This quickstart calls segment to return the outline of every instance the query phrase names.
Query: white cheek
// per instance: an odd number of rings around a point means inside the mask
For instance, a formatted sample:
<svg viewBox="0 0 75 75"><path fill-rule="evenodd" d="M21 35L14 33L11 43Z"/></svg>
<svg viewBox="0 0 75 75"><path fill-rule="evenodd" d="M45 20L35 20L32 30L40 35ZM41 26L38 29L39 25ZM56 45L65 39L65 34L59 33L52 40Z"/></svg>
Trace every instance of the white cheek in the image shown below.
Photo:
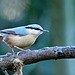
<svg viewBox="0 0 75 75"><path fill-rule="evenodd" d="M40 31L34 30L32 30L32 33L35 34L40 34Z"/></svg>
<svg viewBox="0 0 75 75"><path fill-rule="evenodd" d="M33 34L39 35L43 33L44 32L42 32L39 30L33 30L35 29L31 30L30 28L29 32Z"/></svg>

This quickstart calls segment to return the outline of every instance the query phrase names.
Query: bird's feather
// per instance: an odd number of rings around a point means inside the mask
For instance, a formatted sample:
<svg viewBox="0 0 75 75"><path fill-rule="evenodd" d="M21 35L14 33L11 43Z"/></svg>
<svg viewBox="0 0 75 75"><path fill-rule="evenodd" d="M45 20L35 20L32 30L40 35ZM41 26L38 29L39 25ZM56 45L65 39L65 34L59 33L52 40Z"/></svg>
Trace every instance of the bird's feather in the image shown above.
<svg viewBox="0 0 75 75"><path fill-rule="evenodd" d="M28 33L25 27L26 26L22 26L22 27L11 28L11 29L0 30L0 33L6 34L10 34L23 36L28 35Z"/></svg>

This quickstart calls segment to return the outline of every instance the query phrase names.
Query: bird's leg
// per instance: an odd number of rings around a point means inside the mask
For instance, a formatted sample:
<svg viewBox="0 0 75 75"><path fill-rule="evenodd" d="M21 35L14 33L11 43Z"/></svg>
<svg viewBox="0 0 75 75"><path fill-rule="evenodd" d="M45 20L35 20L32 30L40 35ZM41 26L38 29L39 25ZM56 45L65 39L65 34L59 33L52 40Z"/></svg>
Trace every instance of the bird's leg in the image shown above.
<svg viewBox="0 0 75 75"><path fill-rule="evenodd" d="M11 48L12 53L14 53L14 51L12 47ZM7 55L12 54L8 52L7 54L6 52Z"/></svg>
<svg viewBox="0 0 75 75"><path fill-rule="evenodd" d="M16 46L13 47L22 51L22 52L29 51L31 50L29 49L25 50Z"/></svg>
<svg viewBox="0 0 75 75"><path fill-rule="evenodd" d="M13 47L20 50L23 52L25 51L23 49L16 46Z"/></svg>
<svg viewBox="0 0 75 75"><path fill-rule="evenodd" d="M11 48L13 54L14 52L14 51L12 47Z"/></svg>

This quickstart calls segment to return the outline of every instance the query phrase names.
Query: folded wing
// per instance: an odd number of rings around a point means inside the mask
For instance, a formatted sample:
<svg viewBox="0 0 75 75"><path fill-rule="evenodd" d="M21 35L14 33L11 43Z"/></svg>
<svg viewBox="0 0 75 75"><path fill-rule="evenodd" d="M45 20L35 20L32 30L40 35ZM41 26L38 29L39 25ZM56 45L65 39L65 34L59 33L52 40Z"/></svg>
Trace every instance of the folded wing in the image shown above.
<svg viewBox="0 0 75 75"><path fill-rule="evenodd" d="M28 35L28 33L25 27L26 26L21 26L23 27L18 27L9 29L1 30L0 31L1 35L2 33L5 34L10 34L23 36Z"/></svg>

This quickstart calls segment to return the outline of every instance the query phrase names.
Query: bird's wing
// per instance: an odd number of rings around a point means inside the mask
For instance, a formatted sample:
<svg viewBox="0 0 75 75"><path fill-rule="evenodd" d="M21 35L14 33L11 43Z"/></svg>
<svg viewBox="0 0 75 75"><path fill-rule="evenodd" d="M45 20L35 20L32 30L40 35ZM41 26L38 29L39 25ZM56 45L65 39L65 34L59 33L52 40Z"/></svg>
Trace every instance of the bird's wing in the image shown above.
<svg viewBox="0 0 75 75"><path fill-rule="evenodd" d="M11 29L0 30L0 33L9 34L18 35L23 36L28 35L28 33L25 27L26 26L22 26L22 27L11 28Z"/></svg>

